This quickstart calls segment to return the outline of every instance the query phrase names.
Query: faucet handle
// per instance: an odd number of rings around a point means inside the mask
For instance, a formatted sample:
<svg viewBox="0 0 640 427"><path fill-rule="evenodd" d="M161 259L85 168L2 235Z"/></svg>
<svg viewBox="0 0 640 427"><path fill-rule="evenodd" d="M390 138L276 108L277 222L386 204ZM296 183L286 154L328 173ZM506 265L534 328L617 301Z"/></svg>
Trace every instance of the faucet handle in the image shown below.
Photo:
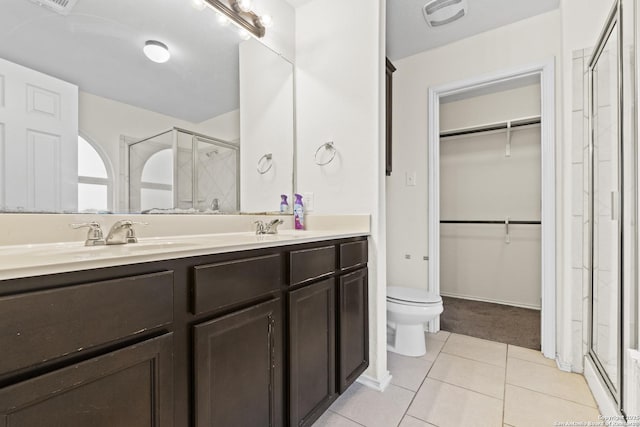
<svg viewBox="0 0 640 427"><path fill-rule="evenodd" d="M70 227L74 229L85 228L89 228L85 242L85 246L93 246L106 244L103 236L103 232L100 224L94 221L85 223L77 223L69 224Z"/></svg>
<svg viewBox="0 0 640 427"><path fill-rule="evenodd" d="M150 224L148 222L144 222L129 220L123 220L120 226L127 228L126 243L136 243L138 242L135 230L133 226L136 225L141 225L146 226Z"/></svg>
<svg viewBox="0 0 640 427"><path fill-rule="evenodd" d="M259 220L257 220L253 222L256 226L256 235L258 235L265 234L267 225L263 221Z"/></svg>

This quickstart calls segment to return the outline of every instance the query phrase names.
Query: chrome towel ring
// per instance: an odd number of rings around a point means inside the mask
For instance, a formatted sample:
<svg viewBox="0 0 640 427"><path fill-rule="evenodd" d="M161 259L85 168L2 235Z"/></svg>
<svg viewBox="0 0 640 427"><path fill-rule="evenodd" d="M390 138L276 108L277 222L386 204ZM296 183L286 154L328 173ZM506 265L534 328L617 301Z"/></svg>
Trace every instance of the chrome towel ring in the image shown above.
<svg viewBox="0 0 640 427"><path fill-rule="evenodd" d="M273 164L273 158L272 153L269 153L265 154L258 160L257 171L261 175L265 174L272 168Z"/></svg>
<svg viewBox="0 0 640 427"><path fill-rule="evenodd" d="M316 151L314 156L315 160L315 163L320 166L323 166L328 164L332 162L334 159L336 155L337 151L334 145L334 141L330 141L320 145ZM319 161L318 156L318 155L323 148L327 151L331 152L329 159L323 162Z"/></svg>

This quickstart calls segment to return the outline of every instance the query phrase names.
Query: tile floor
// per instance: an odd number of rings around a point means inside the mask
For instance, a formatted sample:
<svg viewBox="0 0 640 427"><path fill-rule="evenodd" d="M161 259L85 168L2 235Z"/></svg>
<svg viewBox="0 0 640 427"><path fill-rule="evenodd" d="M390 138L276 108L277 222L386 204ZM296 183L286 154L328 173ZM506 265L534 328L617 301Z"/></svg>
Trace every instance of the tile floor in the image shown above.
<svg viewBox="0 0 640 427"><path fill-rule="evenodd" d="M554 361L544 358L539 352L519 347L446 332L426 335L428 353L419 358L405 357L388 352L388 368L394 378L383 394L356 383L347 390L313 426L318 427L469 427L475 426L502 427L541 427L569 421L598 421L599 411L582 375L558 371Z"/></svg>

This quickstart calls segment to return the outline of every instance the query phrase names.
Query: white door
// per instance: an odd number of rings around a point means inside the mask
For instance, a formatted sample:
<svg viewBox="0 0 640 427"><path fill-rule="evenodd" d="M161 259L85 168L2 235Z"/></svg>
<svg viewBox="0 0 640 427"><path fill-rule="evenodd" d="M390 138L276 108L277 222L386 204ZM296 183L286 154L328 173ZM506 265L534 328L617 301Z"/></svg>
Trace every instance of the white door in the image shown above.
<svg viewBox="0 0 640 427"><path fill-rule="evenodd" d="M0 59L0 209L6 210L49 211L77 211L78 87L34 70Z"/></svg>

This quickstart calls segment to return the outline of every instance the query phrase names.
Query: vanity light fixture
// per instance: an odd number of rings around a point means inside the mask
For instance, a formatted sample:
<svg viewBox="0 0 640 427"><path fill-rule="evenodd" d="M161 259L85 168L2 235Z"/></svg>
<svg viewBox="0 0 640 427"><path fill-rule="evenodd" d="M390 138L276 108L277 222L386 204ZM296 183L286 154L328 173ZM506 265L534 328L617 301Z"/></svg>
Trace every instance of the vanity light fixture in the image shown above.
<svg viewBox="0 0 640 427"><path fill-rule="evenodd" d="M255 36L260 38L265 36L266 22L272 22L271 18L267 15L260 16L252 10L251 0L203 0L206 4L237 25ZM269 17L263 22L263 16Z"/></svg>
<svg viewBox="0 0 640 427"><path fill-rule="evenodd" d="M163 63L167 62L170 58L170 53L168 47L164 43L154 40L149 40L145 42L143 50L146 56L152 61L158 63Z"/></svg>
<svg viewBox="0 0 640 427"><path fill-rule="evenodd" d="M192 0L192 5L194 8L195 9L201 11L202 9L203 11L206 6L205 0Z"/></svg>

